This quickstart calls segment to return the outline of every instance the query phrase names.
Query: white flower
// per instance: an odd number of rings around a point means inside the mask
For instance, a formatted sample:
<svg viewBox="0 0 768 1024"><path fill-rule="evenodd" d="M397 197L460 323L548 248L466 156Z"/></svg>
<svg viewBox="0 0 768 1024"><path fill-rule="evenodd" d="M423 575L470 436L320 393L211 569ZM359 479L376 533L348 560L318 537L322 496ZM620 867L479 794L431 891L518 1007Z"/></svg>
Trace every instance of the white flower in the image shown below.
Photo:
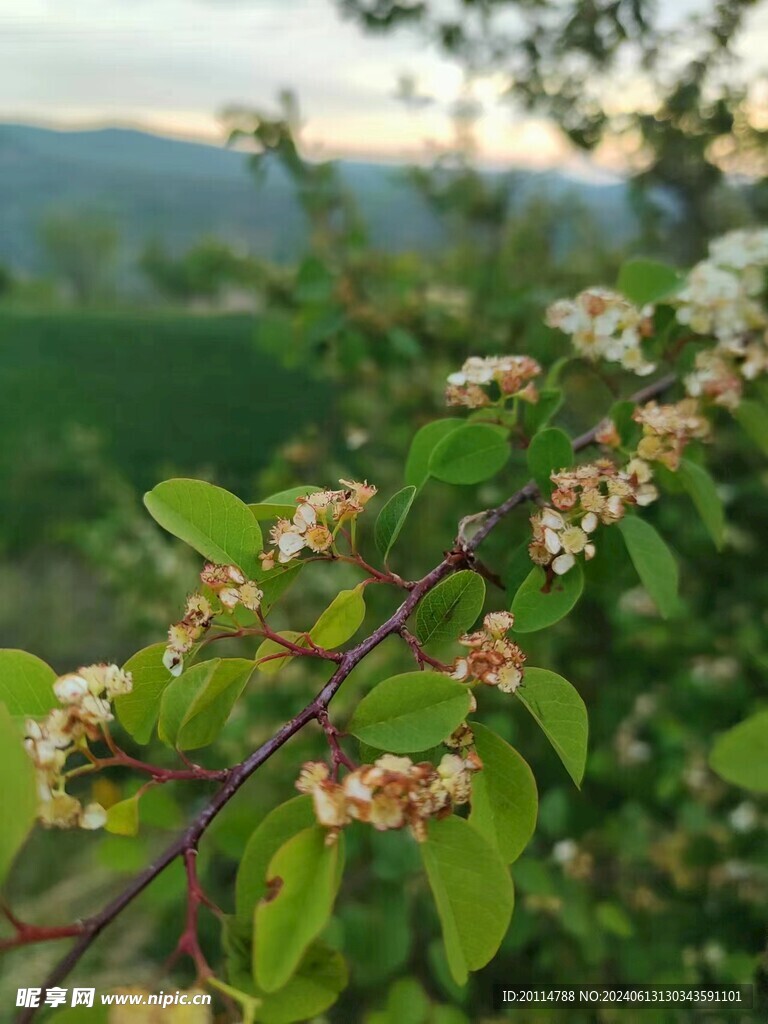
<svg viewBox="0 0 768 1024"><path fill-rule="evenodd" d="M90 691L88 682L83 676L73 673L60 677L53 685L54 692L58 700L63 704L78 704Z"/></svg>

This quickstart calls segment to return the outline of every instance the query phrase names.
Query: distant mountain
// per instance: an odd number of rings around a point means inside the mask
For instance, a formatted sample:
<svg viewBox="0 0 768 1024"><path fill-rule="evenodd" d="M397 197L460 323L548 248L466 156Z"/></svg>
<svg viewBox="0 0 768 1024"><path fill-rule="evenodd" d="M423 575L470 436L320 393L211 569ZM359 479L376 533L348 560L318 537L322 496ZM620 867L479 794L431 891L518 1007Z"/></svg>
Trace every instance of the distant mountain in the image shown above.
<svg viewBox="0 0 768 1024"><path fill-rule="evenodd" d="M44 254L39 243L39 223L49 212L82 209L101 211L115 222L121 234L124 267L132 266L147 241L158 239L177 252L211 234L255 253L281 261L293 258L301 244L305 226L286 177L274 168L260 187L255 186L243 153L216 146L177 140L133 130L113 128L90 131L57 131L25 125L0 124L0 261L30 272L45 270ZM345 161L341 165L346 181L357 196L375 244L386 249L429 248L440 243L441 229L418 196L402 184L402 172L391 166ZM545 190L557 196L570 189L591 209L610 236L620 238L632 228L624 184L592 185L554 173L519 172L521 196Z"/></svg>

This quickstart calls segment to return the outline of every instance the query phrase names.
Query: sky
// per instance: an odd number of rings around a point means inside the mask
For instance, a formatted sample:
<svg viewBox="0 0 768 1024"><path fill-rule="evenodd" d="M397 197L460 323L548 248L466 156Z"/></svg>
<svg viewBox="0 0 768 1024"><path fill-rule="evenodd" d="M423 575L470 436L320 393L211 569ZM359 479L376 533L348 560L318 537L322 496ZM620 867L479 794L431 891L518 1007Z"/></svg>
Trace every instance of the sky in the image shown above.
<svg viewBox="0 0 768 1024"><path fill-rule="evenodd" d="M128 124L167 134L218 141L224 137L218 113L232 103L269 109L280 89L290 86L298 93L305 124L304 139L316 153L390 159L413 159L451 140L450 104L462 95L463 79L460 69L427 47L415 32L370 36L340 17L332 0L0 0L0 119L70 127ZM499 100L501 82L490 77L473 85L484 112L477 129L480 156L485 163L559 167L571 159L556 131L541 119L523 117ZM745 43L745 59L757 64L768 49L768 4L761 5ZM396 95L400 75L415 75L423 93L440 96L442 101L407 110ZM700 6L703 0L675 0L675 13Z"/></svg>

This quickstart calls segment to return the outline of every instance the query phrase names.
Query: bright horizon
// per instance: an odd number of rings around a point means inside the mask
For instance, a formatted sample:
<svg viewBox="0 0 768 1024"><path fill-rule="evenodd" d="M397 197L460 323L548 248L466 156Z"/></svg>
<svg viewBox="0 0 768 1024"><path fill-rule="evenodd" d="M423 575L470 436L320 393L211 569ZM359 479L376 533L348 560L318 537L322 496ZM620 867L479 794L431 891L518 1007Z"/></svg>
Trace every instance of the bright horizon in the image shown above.
<svg viewBox="0 0 768 1024"><path fill-rule="evenodd" d="M392 161L422 159L452 140L451 106L464 95L462 70L423 43L415 31L373 36L341 18L331 0L133 0L25 0L0 0L0 119L64 129L122 126L220 145L225 135L218 114L229 105L274 109L279 91L289 86L297 93L303 115L305 144L312 155ZM502 82L490 75L472 85L472 98L483 106L477 126L478 160L488 166L557 167L583 173L619 169L622 154L606 150L595 163L574 155L553 126L542 119L519 115L501 98ZM758 72L768 45L768 10L755 11L739 56ZM396 96L398 78L413 75L422 94L441 98L409 109ZM645 100L637 82L627 79L616 92L637 106ZM689 11L701 6L700 0L683 0Z"/></svg>

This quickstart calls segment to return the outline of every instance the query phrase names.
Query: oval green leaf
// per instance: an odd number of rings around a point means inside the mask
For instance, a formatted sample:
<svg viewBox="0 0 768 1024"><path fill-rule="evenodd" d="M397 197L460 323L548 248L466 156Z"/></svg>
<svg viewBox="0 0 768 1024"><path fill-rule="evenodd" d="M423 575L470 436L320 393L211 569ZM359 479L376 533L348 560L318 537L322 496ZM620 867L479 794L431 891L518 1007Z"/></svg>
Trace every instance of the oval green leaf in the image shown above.
<svg viewBox="0 0 768 1024"><path fill-rule="evenodd" d="M362 624L366 610L363 585L359 585L353 589L339 592L328 607L320 616L308 635L318 646L330 650L340 646L353 636Z"/></svg>
<svg viewBox="0 0 768 1024"><path fill-rule="evenodd" d="M374 529L374 537L376 545L385 562L405 523L416 494L416 486L410 485L397 492L390 498L382 509L377 518Z"/></svg>
<svg viewBox="0 0 768 1024"><path fill-rule="evenodd" d="M418 430L412 441L406 463L404 476L406 484L414 486L419 490L429 478L429 463L432 452L438 443L448 435L464 425L462 420L457 418L444 418L427 424Z"/></svg>
<svg viewBox="0 0 768 1024"><path fill-rule="evenodd" d="M4 880L16 855L23 844L35 821L37 810L37 789L34 766L23 746L21 732L4 703L0 703L0 776L3 781L3 795L0 801L0 884Z"/></svg>
<svg viewBox="0 0 768 1024"><path fill-rule="evenodd" d="M162 695L158 733L163 742L178 749L189 750L205 746L213 742L225 724L235 703L242 693L254 669L254 662L244 659L214 659L194 666L172 681Z"/></svg>
<svg viewBox="0 0 768 1024"><path fill-rule="evenodd" d="M394 753L410 753L422 751L434 746L450 735L466 717L470 706L470 692L465 685L436 672L416 671L395 676L381 682L370 691L357 706L348 727L349 731L359 739L371 746Z"/></svg>
<svg viewBox="0 0 768 1024"><path fill-rule="evenodd" d="M257 557L263 546L260 527L248 506L237 497L224 489L206 482L192 479L172 479L157 485L143 497L147 509L160 526L192 547L206 558L216 563L237 565L248 577L254 578L260 564Z"/></svg>
<svg viewBox="0 0 768 1024"><path fill-rule="evenodd" d="M343 862L343 836L331 845L326 845L327 831L315 825L296 834L280 847L268 865L268 895L256 906L253 954L253 973L256 984L266 992L274 992L284 986L296 970L310 944L324 928L330 917L341 877L341 866Z"/></svg>
<svg viewBox="0 0 768 1024"><path fill-rule="evenodd" d="M619 273L617 290L637 306L642 307L648 304L654 304L671 297L684 281L674 268L661 262L643 258L634 258L623 263Z"/></svg>
<svg viewBox="0 0 768 1024"><path fill-rule="evenodd" d="M552 490L551 473L570 467L573 462L573 451L570 439L564 431L554 427L548 427L534 436L527 450L527 459L528 467L542 494L548 497Z"/></svg>
<svg viewBox="0 0 768 1024"><path fill-rule="evenodd" d="M107 811L107 819L104 827L106 831L116 835L129 836L137 835L139 828L139 798L135 796L121 801L110 806Z"/></svg>
<svg viewBox="0 0 768 1024"><path fill-rule="evenodd" d="M453 641L472 627L482 610L485 599L485 583L481 576L470 570L461 570L441 582L424 597L417 608L414 627L418 640L423 644Z"/></svg>
<svg viewBox="0 0 768 1024"><path fill-rule="evenodd" d="M676 612L679 606L678 589L678 568L677 563L669 548L654 528L644 520L632 514L623 518L618 524L630 557L643 585L653 600L663 618L668 618Z"/></svg>
<svg viewBox="0 0 768 1024"><path fill-rule="evenodd" d="M714 481L705 469L683 457L680 462L677 474L685 489L691 498L709 534L718 550L722 547L725 525L724 509Z"/></svg>
<svg viewBox="0 0 768 1024"><path fill-rule="evenodd" d="M514 902L512 880L499 852L485 837L462 818L452 816L441 821L430 821L426 842L420 844L422 857L441 923L448 963L454 980L460 985L466 984L469 971L478 970L488 963L497 951L510 923Z"/></svg>
<svg viewBox="0 0 768 1024"><path fill-rule="evenodd" d="M318 941L311 944L302 959L295 973L284 987L270 994L254 989L261 1001L255 1018L262 1024L292 1024L315 1019L336 1002L341 992L346 988L348 981L348 971L343 955Z"/></svg>
<svg viewBox="0 0 768 1024"><path fill-rule="evenodd" d="M763 793L768 792L768 710L763 710L723 733L717 740L710 756L710 765L715 772L728 782L752 791Z"/></svg>
<svg viewBox="0 0 768 1024"><path fill-rule="evenodd" d="M577 787L581 785L585 769L588 737L588 720L587 711L582 699L571 683L556 673L541 668L525 668L522 686L515 693L543 730Z"/></svg>
<svg viewBox="0 0 768 1024"><path fill-rule="evenodd" d="M33 655L21 650L11 649L0 649L0 702L4 703L11 715L20 716L42 717L59 704L53 690L53 684L57 677L55 671L45 662Z"/></svg>
<svg viewBox="0 0 768 1024"><path fill-rule="evenodd" d="M533 632L551 626L566 616L575 605L583 591L584 579L582 565L578 562L563 576L555 576L547 585L547 573L539 566L534 566L516 593L511 608L515 618L514 631L521 633Z"/></svg>
<svg viewBox="0 0 768 1024"><path fill-rule="evenodd" d="M471 722L476 748L484 767L473 779L472 789L470 823L497 846L505 862L510 863L518 858L534 833L537 818L538 796L534 776L528 764L520 754L496 733L476 722Z"/></svg>
<svg viewBox="0 0 768 1024"><path fill-rule="evenodd" d="M449 433L435 446L429 459L428 467L430 475L446 483L467 485L479 483L495 475L508 461L510 454L507 431L502 428L485 424L471 423Z"/></svg>
<svg viewBox="0 0 768 1024"><path fill-rule="evenodd" d="M254 908L267 890L267 869L277 850L294 835L312 826L315 820L310 796L300 795L276 807L265 816L251 835L243 852L238 869L235 888L235 906L238 920L250 928L252 923Z"/></svg>
<svg viewBox="0 0 768 1024"><path fill-rule="evenodd" d="M160 703L164 690L174 678L162 662L166 644L154 644L136 653L123 666L124 670L131 672L133 679L133 686L131 692L117 697L115 701L117 716L124 729L141 745L149 742L160 712Z"/></svg>

